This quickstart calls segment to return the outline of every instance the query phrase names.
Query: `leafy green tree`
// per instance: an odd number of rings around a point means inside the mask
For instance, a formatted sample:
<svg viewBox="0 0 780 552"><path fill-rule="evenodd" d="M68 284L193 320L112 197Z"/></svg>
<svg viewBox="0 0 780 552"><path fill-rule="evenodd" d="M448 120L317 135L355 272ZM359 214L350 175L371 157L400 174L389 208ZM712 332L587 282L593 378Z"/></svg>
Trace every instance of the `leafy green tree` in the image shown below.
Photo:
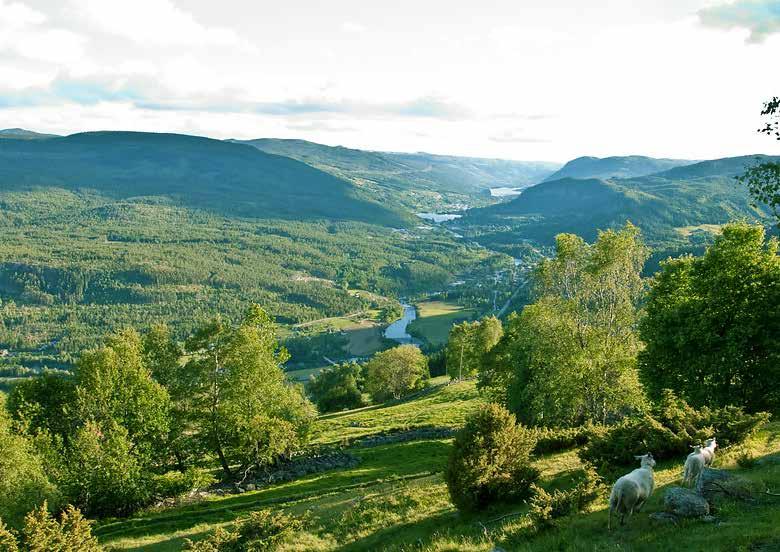
<svg viewBox="0 0 780 552"><path fill-rule="evenodd" d="M740 179L748 188L755 201L768 205L773 211L776 218L780 221L780 163L769 161L758 164L748 169ZM758 131L776 139L780 141L780 97L774 97L765 103L761 115L767 118L764 126Z"/></svg>
<svg viewBox="0 0 780 552"><path fill-rule="evenodd" d="M85 422L93 422L102 427L117 424L125 428L133 445L135 454L148 462L159 455L161 447L165 444L169 429L169 395L163 387L152 379L152 375L145 363L141 338L135 330L127 329L107 337L103 347L86 352L80 357L76 372L76 411L79 419Z"/></svg>
<svg viewBox="0 0 780 552"><path fill-rule="evenodd" d="M642 379L653 396L658 398L665 388L673 389L694 406L711 406L740 405L753 412L764 410L780 412L780 387L774 383L780 381L780 262L777 240L766 241L764 227L743 223L729 224L702 257L686 257L667 261L654 279L640 330L647 347L639 356Z"/></svg>
<svg viewBox="0 0 780 552"><path fill-rule="evenodd" d="M365 404L361 389L363 382L361 367L354 363L347 363L326 368L310 378L306 385L306 390L320 412L331 412L340 410L357 408Z"/></svg>
<svg viewBox="0 0 780 552"><path fill-rule="evenodd" d="M32 378L26 378L13 386L9 395L7 407L14 420L23 426L28 434L33 435L40 432L46 432L65 441L75 430L78 421L75 414L76 385L74 379L52 371L44 371L40 376Z"/></svg>
<svg viewBox="0 0 780 552"><path fill-rule="evenodd" d="M192 394L196 383L183 362L183 350L172 336L170 329L166 324L155 324L142 338L142 354L146 365L155 380L165 388L170 398L170 416L168 433L166 437L166 447L179 471L185 472L190 461L191 457L200 451L192 436L191 426L192 410Z"/></svg>
<svg viewBox="0 0 780 552"><path fill-rule="evenodd" d="M470 511L499 502L526 498L530 493L531 486L541 474L533 467L530 457L537 441L534 432L516 423L515 416L499 405L491 403L470 416L462 430L457 434L444 476L452 501L460 509Z"/></svg>
<svg viewBox="0 0 780 552"><path fill-rule="evenodd" d="M392 399L399 399L406 395L423 388L428 377L427 360L419 348L413 345L401 345L392 349L376 353L365 366L366 372L366 389L376 402L382 402Z"/></svg>
<svg viewBox="0 0 780 552"><path fill-rule="evenodd" d="M127 429L115 422L108 422L101 425L94 422L87 422L74 436L65 454L64 465L60 479L60 485L69 501L91 516L119 516L128 515L149 501L151 488L148 478L148 473L133 451L134 444L131 440Z"/></svg>
<svg viewBox="0 0 780 552"><path fill-rule="evenodd" d="M264 464L298 449L306 442L315 413L313 406L303 396L301 390L288 384L281 365L288 359L287 351L278 344L274 322L258 305L252 305L240 324L234 327L216 319L200 328L186 343L187 352L193 356L186 370L195 380L193 405L195 430L205 446L216 454L226 477L232 477L231 464L238 464L243 469Z"/></svg>
<svg viewBox="0 0 780 552"><path fill-rule="evenodd" d="M460 379L476 375L482 366L485 357L499 341L503 333L502 323L495 316L491 316L480 321L470 322L466 321L455 325L450 330L446 354L447 370L452 379Z"/></svg>
<svg viewBox="0 0 780 552"><path fill-rule="evenodd" d="M636 356L642 346L636 331L639 301L645 288L640 272L648 255L637 228L628 223L622 230L601 232L594 245L589 245L576 235L562 234L556 237L557 255L541 263L535 276L535 302L509 317L504 336L490 354L480 375L479 387L487 388L494 399L504 401L520 420L531 425L568 426L591 422L605 423L643 405L643 394L636 369Z"/></svg>
<svg viewBox="0 0 780 552"><path fill-rule="evenodd" d="M37 455L32 441L27 436L16 433L13 429L11 420L6 410L4 396L0 394L0 518L13 527L20 527L25 516L29 511L47 501L56 504L59 500L58 490L46 474L43 460Z"/></svg>

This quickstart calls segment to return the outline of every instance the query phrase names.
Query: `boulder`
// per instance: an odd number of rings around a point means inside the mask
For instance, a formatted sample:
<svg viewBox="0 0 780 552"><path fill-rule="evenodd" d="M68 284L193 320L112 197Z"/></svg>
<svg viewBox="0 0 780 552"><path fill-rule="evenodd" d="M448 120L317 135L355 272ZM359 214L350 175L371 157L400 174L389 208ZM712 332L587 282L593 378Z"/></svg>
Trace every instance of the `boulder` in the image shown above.
<svg viewBox="0 0 780 552"><path fill-rule="evenodd" d="M697 484L696 490L713 508L717 508L725 501L752 501L765 490L763 484L744 478L726 470L705 468L702 473Z"/></svg>
<svg viewBox="0 0 780 552"><path fill-rule="evenodd" d="M665 494L664 501L667 511L679 517L690 518L697 518L709 515L710 511L708 502L700 495L690 490L680 487L670 487Z"/></svg>

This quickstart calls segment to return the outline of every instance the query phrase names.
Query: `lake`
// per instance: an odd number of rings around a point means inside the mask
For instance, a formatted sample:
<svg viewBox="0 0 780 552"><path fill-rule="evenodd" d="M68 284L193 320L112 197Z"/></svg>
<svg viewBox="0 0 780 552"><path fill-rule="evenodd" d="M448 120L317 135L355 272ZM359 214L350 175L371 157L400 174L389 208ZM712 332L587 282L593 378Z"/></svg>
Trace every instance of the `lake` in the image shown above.
<svg viewBox="0 0 780 552"><path fill-rule="evenodd" d="M429 220L438 223L454 220L462 217L462 215L452 214L428 213L417 213L417 216L425 220Z"/></svg>
<svg viewBox="0 0 780 552"><path fill-rule="evenodd" d="M492 197L507 197L520 195L522 192L521 190L516 188L502 187L490 188L490 193Z"/></svg>

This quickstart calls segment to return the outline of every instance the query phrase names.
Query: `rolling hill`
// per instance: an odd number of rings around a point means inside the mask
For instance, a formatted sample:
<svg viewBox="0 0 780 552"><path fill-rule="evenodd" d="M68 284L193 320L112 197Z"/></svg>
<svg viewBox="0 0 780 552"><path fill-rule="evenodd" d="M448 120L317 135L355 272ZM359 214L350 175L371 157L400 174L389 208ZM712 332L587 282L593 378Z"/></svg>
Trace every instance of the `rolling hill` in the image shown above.
<svg viewBox="0 0 780 552"><path fill-rule="evenodd" d="M271 154L281 155L305 162L317 168L371 189L374 193L386 198L397 198L411 208L434 206L441 202L441 194L445 196L445 203L474 203L474 195L488 198L488 190L493 187L507 187L524 188L541 181L559 166L553 163L517 161L434 155L425 153L402 153L378 152L328 146L302 140L256 139L241 142Z"/></svg>
<svg viewBox="0 0 780 552"><path fill-rule="evenodd" d="M577 158L568 162L556 172L546 177L545 181L552 181L564 178L627 178L643 176L664 171L672 168L692 164L696 161L669 159L661 159L634 155L632 156L617 156L601 158L587 156Z"/></svg>
<svg viewBox="0 0 780 552"><path fill-rule="evenodd" d="M57 135L40 133L20 128L0 129L0 139L32 140L54 138L59 136Z"/></svg>
<svg viewBox="0 0 780 552"><path fill-rule="evenodd" d="M113 199L146 197L150 201L161 201L235 216L259 218L354 220L397 226L411 219L389 202L378 203L353 184L290 158L265 153L244 145L186 135L127 132L93 132L43 140L0 140L0 186L4 191L56 188L72 191L88 191Z"/></svg>
<svg viewBox="0 0 780 552"><path fill-rule="evenodd" d="M509 252L506 248L524 239L547 245L551 244L555 235L562 232L576 233L588 240L594 239L599 230L623 225L628 220L640 227L648 243L656 249L672 249L705 243L717 226L736 218L762 221L767 213L763 208L752 205L747 190L734 179L749 165L762 159L770 159L765 156L745 156L700 162L641 177L604 179L596 178L579 179L565 178L541 183L526 190L515 200L480 209L470 210L457 224L488 247Z"/></svg>

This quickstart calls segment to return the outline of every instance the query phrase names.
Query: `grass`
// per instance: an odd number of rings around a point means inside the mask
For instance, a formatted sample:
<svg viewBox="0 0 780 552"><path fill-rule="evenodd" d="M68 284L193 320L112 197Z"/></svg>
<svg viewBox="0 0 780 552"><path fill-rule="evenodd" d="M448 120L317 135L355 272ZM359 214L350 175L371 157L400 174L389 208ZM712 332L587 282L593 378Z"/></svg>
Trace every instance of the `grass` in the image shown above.
<svg viewBox="0 0 780 552"><path fill-rule="evenodd" d="M307 517L306 527L284 551L318 551L401 550L487 552L497 545L507 551L612 551L631 552L664 550L759 551L776 550L780 542L780 499L771 496L754 504L727 504L716 513L718 523L690 521L677 526L654 526L647 514L663 509L664 487L679 483L681 461L662 462L656 469L657 489L642 513L635 515L626 526L608 533L606 496L599 500L590 511L561 520L557 527L535 535L528 532L525 504L499 506L471 515L460 514L452 505L441 474L451 447L451 439L435 439L392 444L373 448L354 448L350 451L361 458L360 464L353 468L320 473L253 492L226 496L172 509L148 512L131 519L104 523L96 529L101 542L116 549L142 551L180 551L185 538L197 539L255 509L272 508ZM438 378L434 392L407 402L322 416L317 423L315 439L319 443L336 442L346 435L353 437L411 425L460 425L467 414L483 405L472 381L446 385L446 378ZM757 457L780 453L780 421L765 427L742 448L721 452L715 461L718 468L736 469L744 477L763 480L774 491L780 490L780 462L738 470L737 459L746 449ZM542 485L548 489L567 487L573 471L581 466L575 450L539 457L536 462L542 474Z"/></svg>
<svg viewBox="0 0 780 552"><path fill-rule="evenodd" d="M450 329L453 324L473 318L475 311L471 309L466 309L456 304L440 301L427 301L416 304L418 318L409 324L408 332L415 337L435 346L440 346L447 342Z"/></svg>
<svg viewBox="0 0 780 552"><path fill-rule="evenodd" d="M418 399L392 404L371 406L346 412L321 416L314 431L314 442L319 444L336 443L349 439L365 436L399 428L428 425L454 427L462 425L469 414L479 408L483 401L479 396L474 381L467 381L448 384L448 377L433 378L431 385L437 387L436 391Z"/></svg>

